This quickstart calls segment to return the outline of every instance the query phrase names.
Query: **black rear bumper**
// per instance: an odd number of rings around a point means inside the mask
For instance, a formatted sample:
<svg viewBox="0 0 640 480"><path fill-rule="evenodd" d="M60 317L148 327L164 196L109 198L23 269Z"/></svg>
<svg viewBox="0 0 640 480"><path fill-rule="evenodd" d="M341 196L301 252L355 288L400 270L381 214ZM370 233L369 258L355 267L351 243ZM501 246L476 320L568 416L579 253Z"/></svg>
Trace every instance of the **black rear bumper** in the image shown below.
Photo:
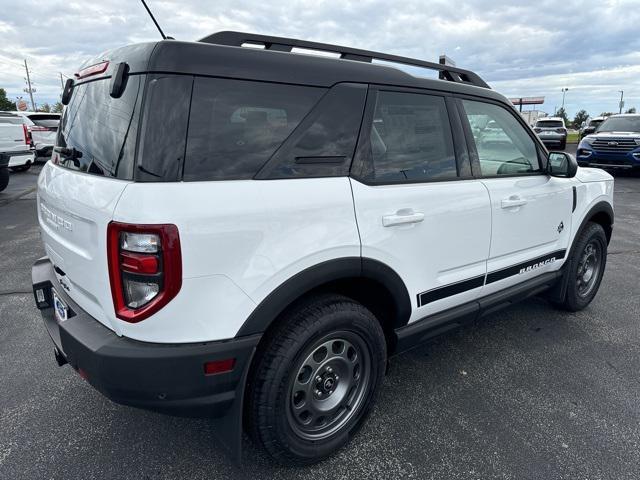
<svg viewBox="0 0 640 480"><path fill-rule="evenodd" d="M208 342L193 344L162 344L142 342L118 336L81 309L66 293L57 280L51 263L47 257L37 260L32 269L32 277L34 293L39 289L43 290L46 302L36 303L40 309L47 330L61 356L94 387L103 394L117 403L183 416L200 416L221 417L241 412L245 378L260 335L241 337L226 341ZM231 372L205 376L203 365L207 362L235 358L234 368ZM54 316L51 290L52 286L70 309L69 319L59 323Z"/></svg>

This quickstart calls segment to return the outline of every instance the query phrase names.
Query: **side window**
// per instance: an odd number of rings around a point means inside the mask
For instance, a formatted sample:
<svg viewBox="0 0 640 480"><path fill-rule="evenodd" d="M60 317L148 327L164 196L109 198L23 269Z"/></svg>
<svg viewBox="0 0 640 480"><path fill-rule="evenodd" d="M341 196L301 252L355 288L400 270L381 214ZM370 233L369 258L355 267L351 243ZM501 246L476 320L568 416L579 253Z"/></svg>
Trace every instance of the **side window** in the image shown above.
<svg viewBox="0 0 640 480"><path fill-rule="evenodd" d="M297 126L326 90L319 88L246 81L209 78L196 78L194 83L183 177L184 181L251 179Z"/></svg>
<svg viewBox="0 0 640 480"><path fill-rule="evenodd" d="M333 87L321 100L265 166L257 178L271 179L282 178L299 178L341 176L348 176L360 126L366 97L367 86L360 84L340 84Z"/></svg>
<svg viewBox="0 0 640 480"><path fill-rule="evenodd" d="M463 105L473 136L478 154L482 176L488 176L540 172L540 167L536 145L525 129L507 109L496 105L482 102L463 100Z"/></svg>
<svg viewBox="0 0 640 480"><path fill-rule="evenodd" d="M370 140L371 162L363 168L363 179L378 183L393 182L416 182L457 178L457 170L452 135L444 97L421 94L386 91L380 91L377 96L372 125L370 127Z"/></svg>

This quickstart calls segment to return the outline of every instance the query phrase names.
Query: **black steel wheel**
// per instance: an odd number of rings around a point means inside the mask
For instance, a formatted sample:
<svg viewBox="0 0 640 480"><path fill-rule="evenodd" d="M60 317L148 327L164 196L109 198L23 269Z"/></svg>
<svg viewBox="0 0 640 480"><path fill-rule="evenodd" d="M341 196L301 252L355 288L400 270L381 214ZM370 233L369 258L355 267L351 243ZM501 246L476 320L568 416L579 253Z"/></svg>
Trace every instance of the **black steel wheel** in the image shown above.
<svg viewBox="0 0 640 480"><path fill-rule="evenodd" d="M605 270L607 254L607 239L603 227L597 223L589 222L579 234L573 246L565 268L567 279L565 299L557 304L568 311L577 311L586 307L593 299L597 293Z"/></svg>
<svg viewBox="0 0 640 480"><path fill-rule="evenodd" d="M350 420L359 410L368 388L371 372L371 356L364 339L356 333L347 331L340 331L322 337L306 349L290 380L290 394L288 400L288 419L292 430L303 439L318 440L328 438Z"/></svg>
<svg viewBox="0 0 640 480"><path fill-rule="evenodd" d="M289 465L303 465L316 462L329 455L346 443L362 424L375 401L384 374L386 363L386 342L381 326L373 314L359 303L339 295L326 294L312 297L298 304L280 319L276 327L268 332L258 352L248 386L246 419L250 433L276 461Z"/></svg>

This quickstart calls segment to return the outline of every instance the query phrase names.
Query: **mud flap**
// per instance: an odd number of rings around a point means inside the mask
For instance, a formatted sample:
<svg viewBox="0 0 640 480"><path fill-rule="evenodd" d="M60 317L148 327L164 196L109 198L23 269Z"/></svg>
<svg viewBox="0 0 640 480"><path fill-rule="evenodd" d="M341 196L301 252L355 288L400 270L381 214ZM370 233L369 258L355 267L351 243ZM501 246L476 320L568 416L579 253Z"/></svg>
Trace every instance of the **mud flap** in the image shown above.
<svg viewBox="0 0 640 480"><path fill-rule="evenodd" d="M254 347L246 364L244 371L235 391L235 400L225 415L221 417L213 418L212 422L214 429L214 435L225 451L237 465L241 465L242 457L243 417L244 397L248 374L256 348Z"/></svg>

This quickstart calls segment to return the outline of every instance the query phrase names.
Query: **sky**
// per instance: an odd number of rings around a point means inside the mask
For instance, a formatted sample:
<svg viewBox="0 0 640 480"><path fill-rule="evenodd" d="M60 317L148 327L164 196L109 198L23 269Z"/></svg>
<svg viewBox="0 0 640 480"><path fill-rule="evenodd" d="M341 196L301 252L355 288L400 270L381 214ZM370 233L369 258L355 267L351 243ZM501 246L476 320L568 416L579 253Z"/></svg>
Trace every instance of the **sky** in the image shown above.
<svg viewBox="0 0 640 480"><path fill-rule="evenodd" d="M196 0L170 1L148 0L149 5L166 34L181 40L193 41L220 30L237 30L338 44L435 61L445 53L460 67L473 70L486 80L492 88L509 97L545 96L545 104L538 108L551 114L562 105L562 89L567 88L564 105L571 119L580 108L595 116L604 111L618 111L620 90L624 90L625 108L636 107L640 112L640 0L604 0L596 1L544 0L516 2L479 0L466 2L442 1L387 0L337 1L309 0L286 1L244 0ZM36 91L34 97L36 104L53 103L59 99L61 88L60 74L68 78L88 59L114 47L137 42L156 41L160 35L138 0L65 1L49 0L0 0L0 87L5 88L11 100L20 95L26 98L23 60L27 60Z"/></svg>

